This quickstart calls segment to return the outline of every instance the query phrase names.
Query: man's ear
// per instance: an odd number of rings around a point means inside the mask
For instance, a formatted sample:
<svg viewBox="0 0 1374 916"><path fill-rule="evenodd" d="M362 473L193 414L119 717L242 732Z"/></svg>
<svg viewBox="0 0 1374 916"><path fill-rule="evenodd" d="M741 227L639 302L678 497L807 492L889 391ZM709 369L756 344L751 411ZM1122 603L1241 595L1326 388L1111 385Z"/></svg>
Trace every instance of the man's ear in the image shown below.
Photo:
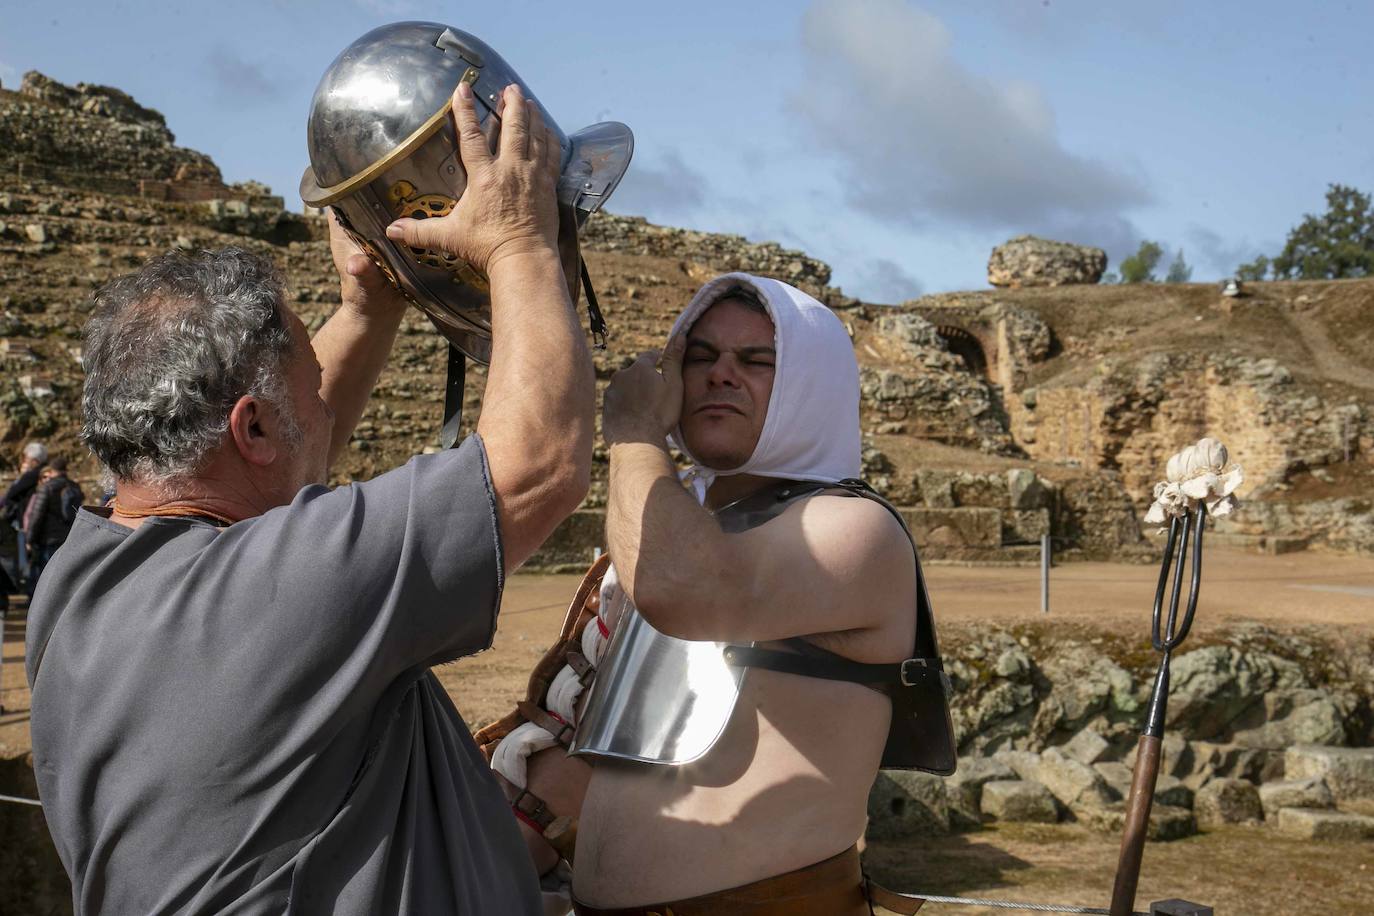
<svg viewBox="0 0 1374 916"><path fill-rule="evenodd" d="M274 411L264 402L250 395L245 395L238 399L232 408L229 420L229 435L239 454L249 464L265 467L273 463L277 456L275 437L277 418Z"/></svg>

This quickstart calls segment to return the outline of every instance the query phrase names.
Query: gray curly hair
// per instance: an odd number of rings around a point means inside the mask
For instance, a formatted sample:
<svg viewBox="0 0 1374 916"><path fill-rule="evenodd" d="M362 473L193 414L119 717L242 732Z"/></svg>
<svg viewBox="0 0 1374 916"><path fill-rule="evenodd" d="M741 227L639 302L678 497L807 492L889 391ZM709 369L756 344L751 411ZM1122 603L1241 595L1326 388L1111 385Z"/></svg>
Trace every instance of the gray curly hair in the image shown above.
<svg viewBox="0 0 1374 916"><path fill-rule="evenodd" d="M115 279L93 294L93 315L85 329L82 440L116 477L157 485L194 475L225 435L232 406L247 394L271 403L283 420L288 440L300 441L300 429L289 409L284 370L294 346L283 307L284 291L281 276L269 259L234 246L211 251L173 252L152 259L136 273Z"/></svg>

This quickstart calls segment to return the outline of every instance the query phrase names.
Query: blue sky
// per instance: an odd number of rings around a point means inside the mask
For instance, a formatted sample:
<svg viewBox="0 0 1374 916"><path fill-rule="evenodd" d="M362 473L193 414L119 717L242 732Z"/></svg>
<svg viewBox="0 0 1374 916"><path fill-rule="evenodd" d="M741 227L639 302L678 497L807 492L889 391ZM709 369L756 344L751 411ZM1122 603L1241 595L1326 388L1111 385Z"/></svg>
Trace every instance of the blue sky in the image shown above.
<svg viewBox="0 0 1374 916"><path fill-rule="evenodd" d="M716 2L544 2L431 3L412 0L97 2L0 1L0 80L10 89L29 68L63 81L114 84L165 114L180 143L212 154L229 180L262 179L298 207L296 188L305 163L304 126L313 87L336 53L371 27L399 19L430 19L472 32L498 49L569 132L599 119L625 120L637 133L636 159L609 209L672 224L775 240L829 261L845 291L873 301L899 301L922 292L983 288L990 247L1025 231L1106 247L1113 267L1144 238L1184 251L1197 280L1217 279L1260 252L1274 254L1302 213L1320 210L1327 182L1374 189L1374 69L1368 62L1374 7L1352 3L1105 3L1089 0Z"/></svg>

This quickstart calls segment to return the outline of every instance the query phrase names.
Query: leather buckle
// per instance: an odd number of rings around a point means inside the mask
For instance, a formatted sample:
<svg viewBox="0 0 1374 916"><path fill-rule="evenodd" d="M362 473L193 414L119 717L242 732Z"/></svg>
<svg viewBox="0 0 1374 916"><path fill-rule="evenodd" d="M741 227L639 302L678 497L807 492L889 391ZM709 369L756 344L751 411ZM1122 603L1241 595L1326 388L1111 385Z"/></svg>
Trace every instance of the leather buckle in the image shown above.
<svg viewBox="0 0 1374 916"><path fill-rule="evenodd" d="M923 681L929 676L930 670L927 665L927 660L922 658L914 658L902 661L900 671L900 680L903 686L912 687Z"/></svg>
<svg viewBox="0 0 1374 916"><path fill-rule="evenodd" d="M952 692L952 686L943 668L942 659L912 658L901 662L900 673L900 683L906 687L914 687L925 683L933 677L938 677L947 696Z"/></svg>

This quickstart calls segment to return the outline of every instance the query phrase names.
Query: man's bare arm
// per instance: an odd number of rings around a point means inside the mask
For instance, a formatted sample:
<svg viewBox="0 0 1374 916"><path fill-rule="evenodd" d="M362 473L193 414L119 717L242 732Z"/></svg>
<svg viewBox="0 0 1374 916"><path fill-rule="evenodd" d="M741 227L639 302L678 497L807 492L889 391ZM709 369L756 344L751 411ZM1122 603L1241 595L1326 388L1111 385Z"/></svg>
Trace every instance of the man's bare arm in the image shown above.
<svg viewBox="0 0 1374 916"><path fill-rule="evenodd" d="M334 215L329 213L330 242L333 259L341 280L341 305L311 340L322 369L321 397L335 413L335 421L329 452L330 465L341 455L360 419L368 399L376 384L394 342L407 302L343 231Z"/></svg>
<svg viewBox="0 0 1374 916"><path fill-rule="evenodd" d="M865 498L815 496L763 526L738 534L725 534L710 514L679 484L667 452L649 443L623 443L612 447L610 493L607 514L607 542L627 593L645 619L662 632L685 639L732 641L765 641L809 634L877 628L893 622L894 595L912 595L916 573L910 544L900 526L884 508Z"/></svg>
<svg viewBox="0 0 1374 916"><path fill-rule="evenodd" d="M514 86L506 91L499 150L493 156L478 122L470 89L460 82L452 103L468 186L449 216L421 221L400 220L387 229L389 237L420 247L439 248L463 258L489 277L492 303L493 351L478 429L487 451L507 571L516 569L581 502L589 486L593 427L594 375L586 342L570 300L557 249L559 219L555 191L560 154L556 137L545 128L537 106L528 105Z"/></svg>
<svg viewBox="0 0 1374 916"><path fill-rule="evenodd" d="M866 499L816 496L761 527L739 534L725 534L714 518L681 486L663 440L676 423L681 397L680 368L682 349L678 339L662 357L662 374L656 371L650 354L616 376L606 394L602 429L610 450L610 482L607 515L607 544L625 590L644 617L660 631L686 639L761 641L815 633L876 628L892 622L893 594L912 595L916 570L908 538L886 509Z"/></svg>

